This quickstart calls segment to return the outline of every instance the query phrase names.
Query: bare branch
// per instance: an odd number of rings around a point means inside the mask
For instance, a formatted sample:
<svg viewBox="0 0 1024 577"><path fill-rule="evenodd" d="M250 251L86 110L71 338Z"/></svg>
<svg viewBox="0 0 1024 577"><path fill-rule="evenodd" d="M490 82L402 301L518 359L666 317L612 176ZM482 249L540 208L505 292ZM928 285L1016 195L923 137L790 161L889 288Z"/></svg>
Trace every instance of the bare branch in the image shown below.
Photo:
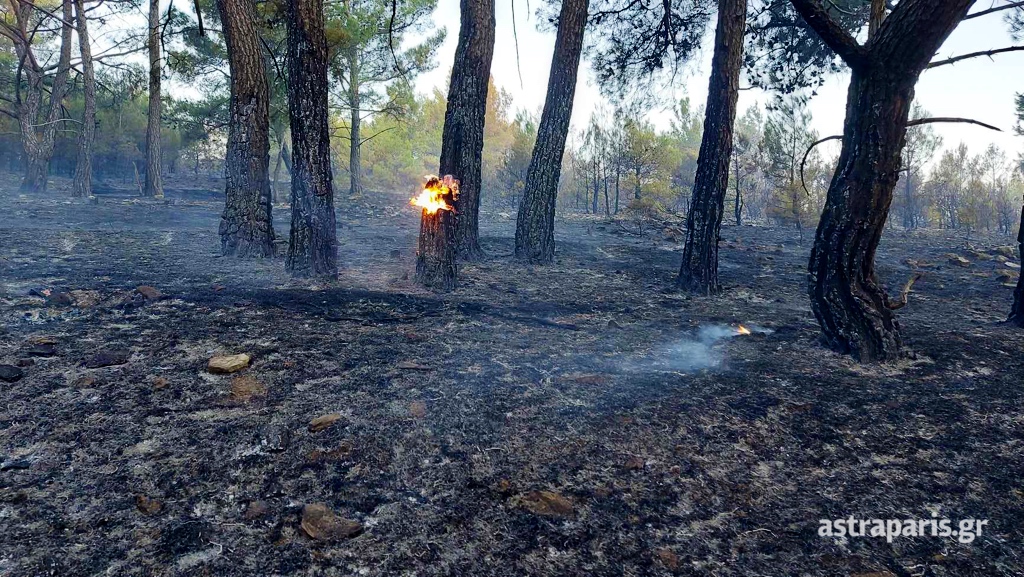
<svg viewBox="0 0 1024 577"><path fill-rule="evenodd" d="M984 10L967 15L963 20L967 20L987 15L992 13L1015 8L1024 6L1024 1L1017 1L1009 4Z"/></svg>
<svg viewBox="0 0 1024 577"><path fill-rule="evenodd" d="M837 22L832 18L824 7L816 0L790 0L791 3L804 20L837 55L841 58L852 68L858 68L866 58L867 50Z"/></svg>
<svg viewBox="0 0 1024 577"><path fill-rule="evenodd" d="M828 141L842 139L844 135L831 135L812 143L804 153L800 166L800 174L801 184L806 194L810 197L810 193L806 186L804 174L805 170L805 165L810 153L811 153L814 148L823 143Z"/></svg>
<svg viewBox="0 0 1024 577"><path fill-rule="evenodd" d="M930 69L951 64L964 60L984 56L990 56L1003 53L1019 51L1024 51L1024 46L1014 46L965 54L947 59L930 63L925 69Z"/></svg>

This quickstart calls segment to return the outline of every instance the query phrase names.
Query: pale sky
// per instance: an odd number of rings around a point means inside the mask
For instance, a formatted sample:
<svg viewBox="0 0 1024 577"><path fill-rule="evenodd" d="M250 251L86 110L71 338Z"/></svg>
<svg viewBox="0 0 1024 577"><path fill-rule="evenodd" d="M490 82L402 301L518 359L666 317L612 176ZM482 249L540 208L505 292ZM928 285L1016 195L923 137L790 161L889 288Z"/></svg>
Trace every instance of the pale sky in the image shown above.
<svg viewBox="0 0 1024 577"><path fill-rule="evenodd" d="M947 148L965 142L976 155L992 142L1004 149L1011 160L1024 151L1024 137L1014 136L1014 94L1024 91L1024 52L972 59L924 72L917 87L917 99L932 116L952 116L969 117L1002 128L1002 133L967 125L939 124L933 125ZM492 71L496 84L513 95L513 108L539 113L543 105L555 37L553 32L538 32L537 19L525 0L515 3L522 85L518 75L512 21L512 1L496 0L496 41ZM937 58L1013 45L1001 12L963 22L940 50ZM418 79L417 89L427 94L436 86L444 87L453 61L459 30L459 0L440 0L434 18L436 25L448 27L448 36L438 55L438 68ZM844 74L830 79L810 102L814 128L823 136L842 132L848 76ZM705 102L711 58L710 41L707 37L703 51L677 79L673 94L666 95L666 103L688 95L694 108ZM573 114L573 129L584 127L593 109L604 104L588 61L584 61L581 66ZM769 95L759 90L746 90L740 93L739 114L749 106L767 101ZM650 112L650 118L660 130L667 129L670 116L663 109ZM1003 1L980 0L972 11L982 10ZM838 144L830 143L822 147L827 154L837 154ZM542 0L528 4L533 12Z"/></svg>

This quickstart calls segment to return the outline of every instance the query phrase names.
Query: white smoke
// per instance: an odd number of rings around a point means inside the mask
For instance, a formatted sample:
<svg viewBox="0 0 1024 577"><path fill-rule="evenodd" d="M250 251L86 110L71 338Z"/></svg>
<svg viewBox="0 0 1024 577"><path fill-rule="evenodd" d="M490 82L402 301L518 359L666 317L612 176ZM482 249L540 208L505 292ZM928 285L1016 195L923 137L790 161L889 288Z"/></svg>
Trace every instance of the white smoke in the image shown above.
<svg viewBox="0 0 1024 577"><path fill-rule="evenodd" d="M702 326L694 335L676 340L652 349L648 355L635 357L626 364L629 370L639 371L693 372L720 367L724 359L721 342L725 340L745 336L740 333L738 326L720 325ZM751 333L770 334L773 330L756 326L745 326Z"/></svg>

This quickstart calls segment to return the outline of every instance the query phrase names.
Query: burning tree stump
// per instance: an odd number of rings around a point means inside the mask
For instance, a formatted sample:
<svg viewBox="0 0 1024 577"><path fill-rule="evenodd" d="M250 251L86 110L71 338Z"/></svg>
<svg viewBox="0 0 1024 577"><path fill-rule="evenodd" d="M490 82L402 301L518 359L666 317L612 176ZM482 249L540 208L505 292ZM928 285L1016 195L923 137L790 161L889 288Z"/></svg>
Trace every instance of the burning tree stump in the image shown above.
<svg viewBox="0 0 1024 577"><path fill-rule="evenodd" d="M453 290L457 285L457 265L456 260L458 243L454 205L459 193L459 181L448 175L443 178L429 177L420 195L412 200L411 204L422 208L416 267L416 281L427 287L447 291Z"/></svg>

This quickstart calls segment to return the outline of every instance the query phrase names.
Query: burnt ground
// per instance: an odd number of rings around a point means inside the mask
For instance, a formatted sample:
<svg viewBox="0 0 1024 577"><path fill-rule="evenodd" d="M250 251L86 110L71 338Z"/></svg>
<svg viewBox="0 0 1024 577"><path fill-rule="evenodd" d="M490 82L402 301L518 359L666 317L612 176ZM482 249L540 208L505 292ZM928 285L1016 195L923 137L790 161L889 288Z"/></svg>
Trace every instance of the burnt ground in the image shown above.
<svg viewBox="0 0 1024 577"><path fill-rule="evenodd" d="M557 265L536 268L511 262L514 215L489 214L483 221L486 260L462 268L462 288L450 295L431 294L410 282L418 218L400 199L345 201L340 209L342 275L332 284L289 280L280 260L261 262L219 258L217 201L172 198L166 203L103 196L97 204L69 200L59 186L46 197L20 197L7 175L0 194L0 363L23 365L24 377L0 387L0 575L444 575L985 576L1024 575L1024 338L1001 324L1013 291L996 277L1011 268L996 248L1010 239L982 237L969 252L958 232L889 233L879 254L879 270L895 291L916 267L924 273L900 318L915 358L889 366L860 366L823 348L804 294L804 263L810 245L793 230L726 226L721 257L725 292L716 298L692 298L670 291L681 245L660 225L640 239L615 224L581 217L560 221ZM967 545L950 538L824 538L817 535L820 518L928 518L989 519L983 535ZM360 524L355 536L334 535L302 512L312 502ZM250 353L252 366L234 375L210 375L206 361L217 353ZM696 345L706 328L740 322L773 330ZM340 420L311 433L310 420L336 412ZM155 287L164 296L152 301L135 290L140 284ZM278 209L278 233L287 236L286 210Z"/></svg>

